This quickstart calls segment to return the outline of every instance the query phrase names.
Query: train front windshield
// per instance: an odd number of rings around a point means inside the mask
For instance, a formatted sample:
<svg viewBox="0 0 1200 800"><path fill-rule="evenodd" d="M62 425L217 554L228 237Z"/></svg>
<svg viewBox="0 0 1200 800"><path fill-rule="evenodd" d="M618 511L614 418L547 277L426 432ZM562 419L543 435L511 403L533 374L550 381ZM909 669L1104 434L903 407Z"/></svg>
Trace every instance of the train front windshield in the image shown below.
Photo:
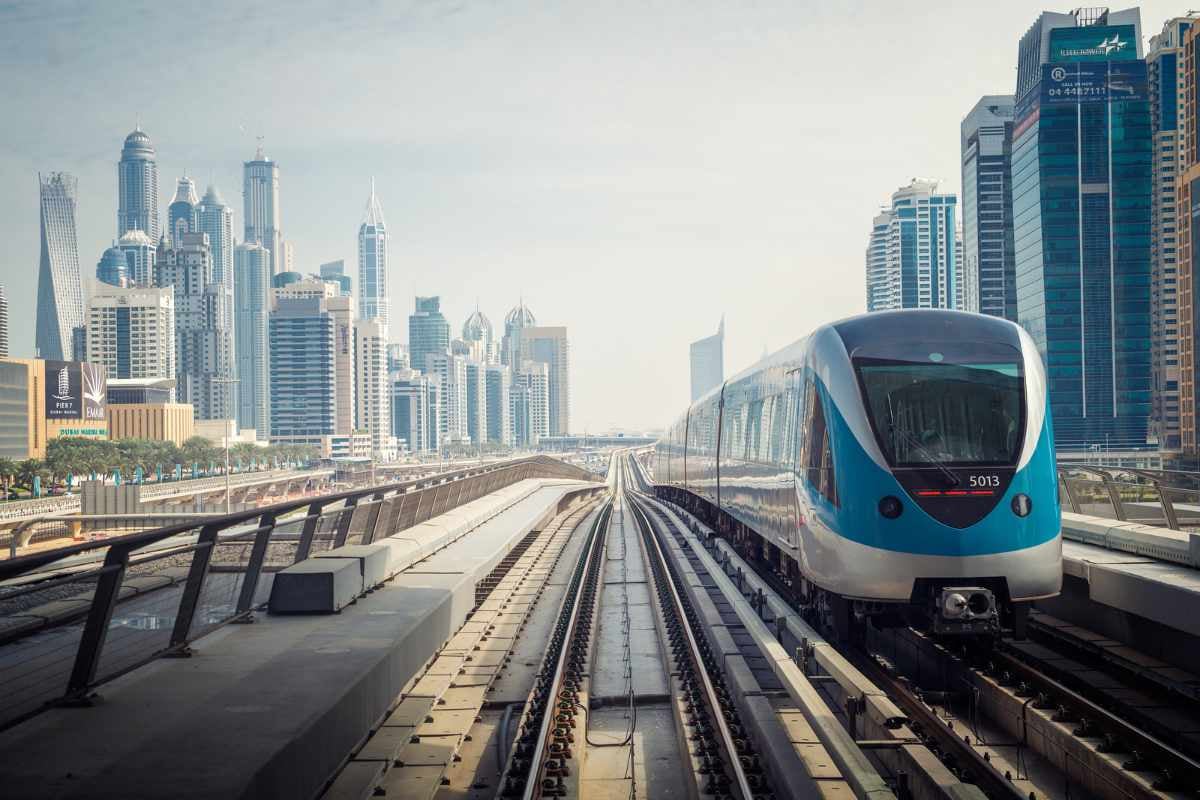
<svg viewBox="0 0 1200 800"><path fill-rule="evenodd" d="M994 351L989 358L956 358L939 350L925 349L920 358L857 357L853 359L873 429L883 453L892 467L961 466L1013 466L1019 457L1024 428L1024 384L1019 353L1012 349L1011 357Z"/></svg>

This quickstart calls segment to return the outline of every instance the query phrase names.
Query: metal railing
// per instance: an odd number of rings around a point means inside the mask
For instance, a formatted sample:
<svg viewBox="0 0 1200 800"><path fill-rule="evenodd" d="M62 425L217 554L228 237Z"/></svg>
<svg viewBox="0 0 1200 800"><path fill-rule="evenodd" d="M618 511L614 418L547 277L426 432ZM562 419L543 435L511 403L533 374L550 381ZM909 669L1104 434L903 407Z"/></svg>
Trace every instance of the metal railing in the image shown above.
<svg viewBox="0 0 1200 800"><path fill-rule="evenodd" d="M32 554L0 562L0 704L0 730L53 705L89 705L96 686L161 656L187 657L189 643L225 623L247 620L268 601L274 573L315 553L347 544L367 544L524 479L549 477L595 480L595 476L555 459L542 456L472 467L409 481L284 502L275 505Z"/></svg>
<svg viewBox="0 0 1200 800"><path fill-rule="evenodd" d="M1060 465L1058 472L1059 493L1064 509L1079 514L1168 528L1174 530L1200 530L1200 485L1195 474L1157 470L1106 468L1077 465Z"/></svg>

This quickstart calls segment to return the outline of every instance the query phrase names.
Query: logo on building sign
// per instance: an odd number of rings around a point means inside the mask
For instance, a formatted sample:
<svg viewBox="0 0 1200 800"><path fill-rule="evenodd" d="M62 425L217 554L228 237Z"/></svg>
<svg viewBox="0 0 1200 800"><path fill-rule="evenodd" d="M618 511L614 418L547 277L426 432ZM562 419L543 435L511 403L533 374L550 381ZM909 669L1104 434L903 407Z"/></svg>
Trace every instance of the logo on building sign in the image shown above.
<svg viewBox="0 0 1200 800"><path fill-rule="evenodd" d="M1104 61L1137 59L1135 29L1133 25L1117 25L1115 26L1092 26L1057 28L1050 31L1050 61Z"/></svg>
<svg viewBox="0 0 1200 800"><path fill-rule="evenodd" d="M1053 67L1050 74L1052 79L1057 82L1062 82L1067 76L1067 71L1062 67Z"/></svg>
<svg viewBox="0 0 1200 800"><path fill-rule="evenodd" d="M1123 51L1129 42L1120 39L1119 34L1115 34L1110 38L1102 39L1099 43L1091 47L1081 48L1066 48L1059 51L1059 57L1064 58L1082 59L1101 58L1108 58Z"/></svg>
<svg viewBox="0 0 1200 800"><path fill-rule="evenodd" d="M102 365L85 363L81 365L84 420L104 420L106 416L105 401L107 385L106 370Z"/></svg>
<svg viewBox="0 0 1200 800"><path fill-rule="evenodd" d="M82 416L80 363L76 362L46 361L45 414L47 419L80 419Z"/></svg>

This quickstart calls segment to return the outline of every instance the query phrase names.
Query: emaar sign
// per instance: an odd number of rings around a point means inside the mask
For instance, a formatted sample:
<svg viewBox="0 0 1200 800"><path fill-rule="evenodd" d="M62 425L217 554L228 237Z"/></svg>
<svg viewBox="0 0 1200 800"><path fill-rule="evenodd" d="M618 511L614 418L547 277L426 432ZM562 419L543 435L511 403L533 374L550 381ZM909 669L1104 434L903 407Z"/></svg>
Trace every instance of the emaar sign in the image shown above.
<svg viewBox="0 0 1200 800"><path fill-rule="evenodd" d="M1050 50L1049 59L1051 63L1126 60L1137 60L1137 42L1135 28L1132 24L1115 26L1090 26L1052 29L1050 33Z"/></svg>

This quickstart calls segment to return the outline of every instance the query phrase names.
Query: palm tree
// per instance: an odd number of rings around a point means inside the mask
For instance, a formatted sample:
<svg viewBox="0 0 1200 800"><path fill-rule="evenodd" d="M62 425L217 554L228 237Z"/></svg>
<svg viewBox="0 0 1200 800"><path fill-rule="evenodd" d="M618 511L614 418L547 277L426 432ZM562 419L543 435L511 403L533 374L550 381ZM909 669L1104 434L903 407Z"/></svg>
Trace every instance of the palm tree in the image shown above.
<svg viewBox="0 0 1200 800"><path fill-rule="evenodd" d="M46 477L47 470L43 461L36 459L28 459L17 464L16 475L17 485L27 488L32 494L35 478L40 477Z"/></svg>

